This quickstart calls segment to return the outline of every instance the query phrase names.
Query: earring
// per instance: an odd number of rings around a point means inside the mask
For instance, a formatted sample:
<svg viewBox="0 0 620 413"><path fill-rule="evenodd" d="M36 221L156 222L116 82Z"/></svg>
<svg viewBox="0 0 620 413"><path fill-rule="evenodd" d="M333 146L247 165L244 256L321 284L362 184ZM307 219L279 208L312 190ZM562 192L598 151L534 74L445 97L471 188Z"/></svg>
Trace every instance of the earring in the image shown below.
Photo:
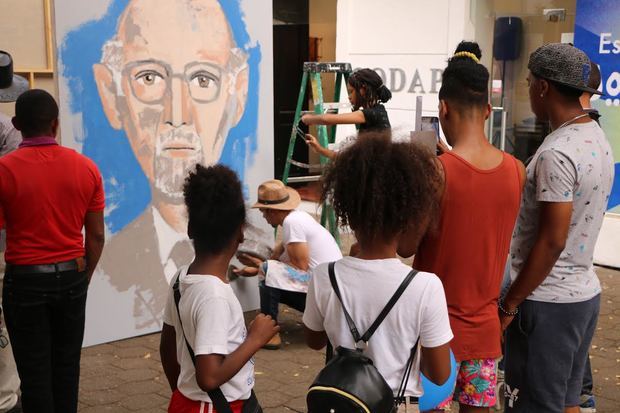
<svg viewBox="0 0 620 413"><path fill-rule="evenodd" d="M540 95L541 98L544 98L544 94L542 92Z"/></svg>

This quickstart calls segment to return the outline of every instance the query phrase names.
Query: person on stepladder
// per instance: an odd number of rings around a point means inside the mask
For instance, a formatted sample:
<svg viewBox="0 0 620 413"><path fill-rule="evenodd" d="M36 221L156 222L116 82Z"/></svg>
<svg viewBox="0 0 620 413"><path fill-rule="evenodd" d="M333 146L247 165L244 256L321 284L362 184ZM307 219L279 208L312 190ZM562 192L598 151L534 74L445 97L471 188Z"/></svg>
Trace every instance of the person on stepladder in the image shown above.
<svg viewBox="0 0 620 413"><path fill-rule="evenodd" d="M328 125L351 124L359 125L359 133L391 129L388 114L383 104L391 99L392 94L383 82L382 78L373 70L366 68L353 72L349 78L347 84L348 97L352 107L352 113L332 114L307 114L302 116L301 121L307 125ZM321 146L316 137L310 134L306 134L306 141L308 145L315 153L333 159L338 151L355 140L356 136L349 137L333 150Z"/></svg>

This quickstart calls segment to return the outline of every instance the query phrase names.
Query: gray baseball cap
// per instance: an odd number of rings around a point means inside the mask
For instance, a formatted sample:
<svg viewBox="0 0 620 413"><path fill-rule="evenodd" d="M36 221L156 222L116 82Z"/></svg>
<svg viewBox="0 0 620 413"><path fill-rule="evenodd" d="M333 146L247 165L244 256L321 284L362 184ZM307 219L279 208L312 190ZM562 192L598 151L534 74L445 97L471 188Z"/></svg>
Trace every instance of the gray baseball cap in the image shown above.
<svg viewBox="0 0 620 413"><path fill-rule="evenodd" d="M540 47L530 55L528 66L529 70L538 77L553 81L566 86L582 91L600 95L602 93L587 86L591 71L590 60L586 54L581 50L569 44L557 43L550 43Z"/></svg>

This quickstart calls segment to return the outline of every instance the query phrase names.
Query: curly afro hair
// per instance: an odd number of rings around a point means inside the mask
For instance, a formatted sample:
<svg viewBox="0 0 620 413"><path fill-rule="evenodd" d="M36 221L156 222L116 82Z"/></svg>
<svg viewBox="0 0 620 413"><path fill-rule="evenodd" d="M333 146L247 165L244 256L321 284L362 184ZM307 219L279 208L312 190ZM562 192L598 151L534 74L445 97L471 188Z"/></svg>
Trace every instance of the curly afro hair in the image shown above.
<svg viewBox="0 0 620 413"><path fill-rule="evenodd" d="M434 212L438 210L438 190L441 184L441 178L432 153L417 144L402 142L392 142L388 132L369 132L359 137L355 143L340 153L327 169L322 180L322 199L329 202L333 205L339 223L351 227L361 242L369 242L389 240L416 225L426 225Z"/></svg>
<svg viewBox="0 0 620 413"><path fill-rule="evenodd" d="M245 223L246 213L240 180L232 170L222 165L218 165L207 167L197 164L195 170L189 173L185 181L183 191L188 214L188 235L193 241L196 253L215 254L222 252L236 236L240 227Z"/></svg>

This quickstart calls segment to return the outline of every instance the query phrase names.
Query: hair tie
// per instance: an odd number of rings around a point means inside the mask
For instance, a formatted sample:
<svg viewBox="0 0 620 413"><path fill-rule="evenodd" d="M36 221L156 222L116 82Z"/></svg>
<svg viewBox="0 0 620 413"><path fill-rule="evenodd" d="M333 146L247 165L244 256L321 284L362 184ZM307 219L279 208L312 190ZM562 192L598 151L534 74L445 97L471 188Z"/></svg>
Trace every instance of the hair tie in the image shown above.
<svg viewBox="0 0 620 413"><path fill-rule="evenodd" d="M466 57L470 58L476 62L476 63L480 63L479 59L478 58L474 53L465 51L461 51L454 54L453 57Z"/></svg>

